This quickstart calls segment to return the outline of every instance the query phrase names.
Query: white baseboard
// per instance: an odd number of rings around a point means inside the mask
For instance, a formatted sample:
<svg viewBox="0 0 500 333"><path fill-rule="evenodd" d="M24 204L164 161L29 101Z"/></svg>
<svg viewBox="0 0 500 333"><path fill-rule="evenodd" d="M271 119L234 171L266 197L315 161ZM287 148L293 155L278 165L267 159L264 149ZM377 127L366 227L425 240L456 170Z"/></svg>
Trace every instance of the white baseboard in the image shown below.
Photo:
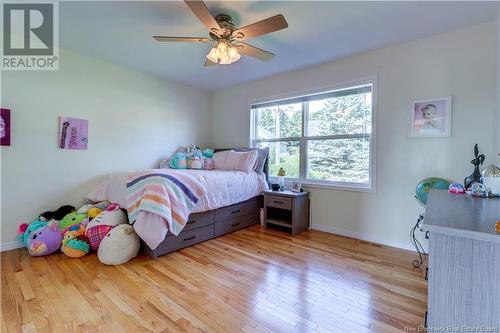
<svg viewBox="0 0 500 333"><path fill-rule="evenodd" d="M21 241L11 241L13 242L9 242L0 244L0 252L11 250L24 247L24 243Z"/></svg>
<svg viewBox="0 0 500 333"><path fill-rule="evenodd" d="M312 229L325 232L339 235L347 237L371 242L389 246L398 248L408 250L415 252L415 249L409 245L401 243L388 241L384 239L371 235L364 233L357 232L343 229L336 227L317 224L312 224Z"/></svg>

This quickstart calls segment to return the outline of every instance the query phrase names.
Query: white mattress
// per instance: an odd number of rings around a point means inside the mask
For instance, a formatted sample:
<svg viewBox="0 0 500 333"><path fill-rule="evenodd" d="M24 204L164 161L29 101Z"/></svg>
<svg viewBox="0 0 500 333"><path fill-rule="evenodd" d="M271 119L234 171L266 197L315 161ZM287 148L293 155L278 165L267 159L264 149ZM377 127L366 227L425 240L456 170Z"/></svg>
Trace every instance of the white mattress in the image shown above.
<svg viewBox="0 0 500 333"><path fill-rule="evenodd" d="M268 189L266 179L264 174L260 175L255 172L247 173L239 171L217 170L175 170L169 169L169 172L188 172L196 176L196 177L206 189L205 193L194 208L193 213L206 211L238 203L244 201L261 194L262 191ZM117 202L122 208L127 208L126 189L126 185L129 172L118 172L112 174L102 183L95 188L86 198L95 201L107 200L111 202ZM153 172L156 170L148 170Z"/></svg>

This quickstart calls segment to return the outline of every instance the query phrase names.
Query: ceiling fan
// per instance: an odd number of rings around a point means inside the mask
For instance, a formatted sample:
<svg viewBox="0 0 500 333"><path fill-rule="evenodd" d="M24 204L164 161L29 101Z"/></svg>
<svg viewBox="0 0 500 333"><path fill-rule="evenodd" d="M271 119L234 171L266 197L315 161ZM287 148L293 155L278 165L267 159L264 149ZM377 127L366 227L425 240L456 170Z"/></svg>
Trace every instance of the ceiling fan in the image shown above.
<svg viewBox="0 0 500 333"><path fill-rule="evenodd" d="M230 64L239 60L241 56L240 54L247 55L263 61L267 61L273 58L274 54L243 42L244 40L287 28L288 24L284 17L280 14L252 24L239 28L235 27L230 16L226 14L220 14L213 17L204 2L199 0L190 1L185 0L185 3L198 18L209 30L209 37L182 37L160 36L152 36L156 41L163 42L183 42L206 43L213 43L213 47L207 55L204 66L214 66L218 64Z"/></svg>

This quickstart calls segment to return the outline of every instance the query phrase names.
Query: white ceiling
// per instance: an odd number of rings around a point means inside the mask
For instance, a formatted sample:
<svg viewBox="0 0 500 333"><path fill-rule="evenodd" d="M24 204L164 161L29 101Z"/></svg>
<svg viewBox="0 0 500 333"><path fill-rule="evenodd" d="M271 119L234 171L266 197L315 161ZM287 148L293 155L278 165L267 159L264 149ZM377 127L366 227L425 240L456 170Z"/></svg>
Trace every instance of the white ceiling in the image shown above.
<svg viewBox="0 0 500 333"><path fill-rule="evenodd" d="M282 13L289 23L289 28L247 41L251 44L277 54L270 62L262 62L245 56L235 64L208 68L202 67L210 44L170 43L157 43L152 38L153 34L188 36L207 36L207 31L182 1L71 1L60 3L60 42L62 47L84 54L100 58L161 77L204 89L215 90L282 72L341 58L354 54L387 46L495 19L499 2L341 2L281 1L208 1L207 5L213 14L229 13L237 26L243 26Z"/></svg>

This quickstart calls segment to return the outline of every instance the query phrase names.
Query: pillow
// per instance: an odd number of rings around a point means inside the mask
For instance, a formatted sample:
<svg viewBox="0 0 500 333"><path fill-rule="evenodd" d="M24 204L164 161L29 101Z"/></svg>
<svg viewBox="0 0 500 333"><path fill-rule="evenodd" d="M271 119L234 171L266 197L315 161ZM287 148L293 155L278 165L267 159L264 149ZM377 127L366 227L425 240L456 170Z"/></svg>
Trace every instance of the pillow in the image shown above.
<svg viewBox="0 0 500 333"><path fill-rule="evenodd" d="M238 152L232 150L228 151L224 151L215 153L213 158L214 162L215 169L226 170L236 170L245 172L250 173L254 168L257 160L258 152L255 150L244 152Z"/></svg>
<svg viewBox="0 0 500 333"><path fill-rule="evenodd" d="M256 150L258 151L258 155L256 163L254 170L260 175L264 173L264 168L266 160L269 154L269 147L264 147L266 148L260 148L256 149L250 148L240 148L234 149L234 151L241 152Z"/></svg>

